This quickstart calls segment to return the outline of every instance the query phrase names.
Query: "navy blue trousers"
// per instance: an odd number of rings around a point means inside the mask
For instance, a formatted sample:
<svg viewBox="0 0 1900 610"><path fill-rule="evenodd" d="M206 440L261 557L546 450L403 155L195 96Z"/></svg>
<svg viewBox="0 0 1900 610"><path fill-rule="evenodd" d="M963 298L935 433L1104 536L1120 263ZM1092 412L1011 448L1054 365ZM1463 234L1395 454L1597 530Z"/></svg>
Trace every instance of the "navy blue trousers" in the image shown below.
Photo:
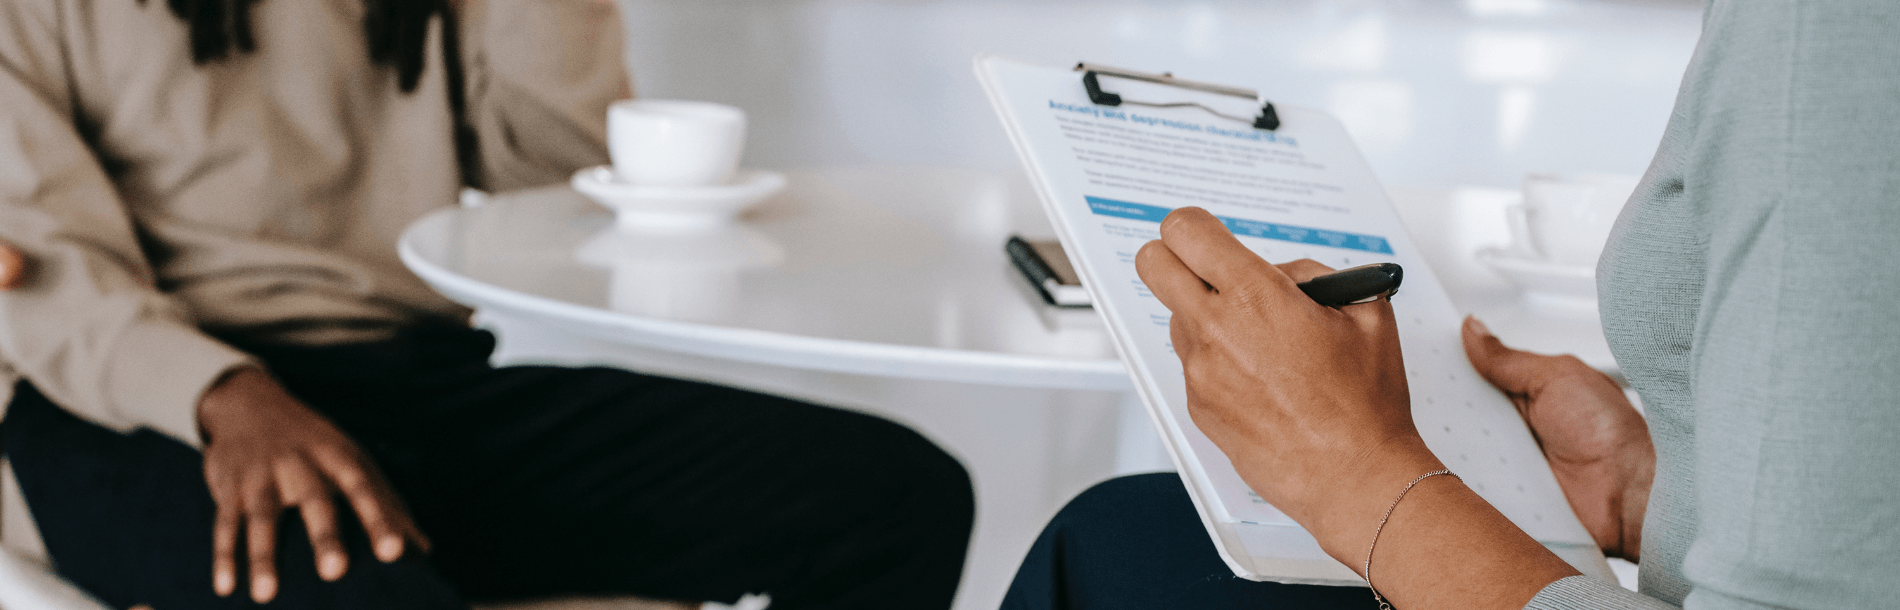
<svg viewBox="0 0 1900 610"><path fill-rule="evenodd" d="M1159 473L1124 477L1101 483L1076 497L1045 528L1021 566L1001 607L1005 610L1115 610L1233 610L1377 609L1369 589L1255 582L1237 578L1222 561L1176 473Z"/></svg>
<svg viewBox="0 0 1900 610"><path fill-rule="evenodd" d="M493 338L477 330L414 329L389 342L326 348L242 346L262 359L296 396L337 423L377 461L436 548L430 556L412 555L392 565L376 562L357 523L345 523L352 568L339 583L318 580L306 534L294 512L286 515L279 545L280 596L268 607L290 609L445 609L466 607L465 601L573 594L629 594L661 599L731 601L748 592L770 592L774 608L947 608L960 576L974 510L970 481L958 462L915 432L883 419L722 387L601 368L489 367ZM148 603L162 610L255 607L243 594L218 599L211 591L211 530L215 513L197 450L147 429L125 435L79 420L22 382L0 428L0 438L59 573L116 608Z"/></svg>

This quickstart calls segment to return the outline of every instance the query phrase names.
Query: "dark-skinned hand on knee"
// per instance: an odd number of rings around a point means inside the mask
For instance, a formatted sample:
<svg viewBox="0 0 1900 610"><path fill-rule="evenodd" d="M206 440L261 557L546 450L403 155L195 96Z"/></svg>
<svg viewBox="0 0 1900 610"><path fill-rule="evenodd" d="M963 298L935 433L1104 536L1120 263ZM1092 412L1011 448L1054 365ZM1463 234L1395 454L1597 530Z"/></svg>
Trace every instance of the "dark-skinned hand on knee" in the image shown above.
<svg viewBox="0 0 1900 610"><path fill-rule="evenodd" d="M339 498L353 510L369 536L376 557L388 563L401 559L410 544L426 551L429 544L387 482L362 450L330 421L293 398L261 368L245 368L225 376L201 397L197 415L205 443L205 476L218 509L214 532L213 590L228 597L237 590L239 536L244 537L247 556L250 596L260 604L274 599L278 589L275 554L278 518L285 510L296 509L304 521L314 552L319 576L328 582L340 579L348 569L348 556L339 535L337 512ZM12 244L0 240L0 292L24 287L29 273L29 259Z"/></svg>
<svg viewBox="0 0 1900 610"><path fill-rule="evenodd" d="M275 562L278 520L284 511L296 509L305 522L319 576L326 581L340 580L349 566L338 524L339 500L356 514L370 540L375 556L386 563L401 559L410 544L425 552L430 545L377 467L354 441L323 416L293 397L261 367L238 369L217 382L201 399L197 415L204 440L205 477L217 506L213 550L213 590L227 597L237 589L239 539L244 537L251 598L262 604L274 599L278 589Z"/></svg>

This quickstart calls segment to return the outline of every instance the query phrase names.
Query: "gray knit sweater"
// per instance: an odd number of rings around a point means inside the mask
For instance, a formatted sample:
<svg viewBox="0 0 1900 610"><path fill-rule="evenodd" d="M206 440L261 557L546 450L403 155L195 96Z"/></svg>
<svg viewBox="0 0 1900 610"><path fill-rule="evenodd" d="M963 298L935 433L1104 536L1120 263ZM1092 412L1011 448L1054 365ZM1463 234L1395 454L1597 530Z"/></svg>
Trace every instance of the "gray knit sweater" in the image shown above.
<svg viewBox="0 0 1900 610"><path fill-rule="evenodd" d="M1652 168L1624 213L1599 267L1604 325L1616 358L1646 402L1659 461L1642 537L1641 596L1582 576L1555 582L1530 603L1531 608L1883 608L1900 606L1900 0L1716 0L1708 9L1701 43L1683 81L1675 110Z"/></svg>

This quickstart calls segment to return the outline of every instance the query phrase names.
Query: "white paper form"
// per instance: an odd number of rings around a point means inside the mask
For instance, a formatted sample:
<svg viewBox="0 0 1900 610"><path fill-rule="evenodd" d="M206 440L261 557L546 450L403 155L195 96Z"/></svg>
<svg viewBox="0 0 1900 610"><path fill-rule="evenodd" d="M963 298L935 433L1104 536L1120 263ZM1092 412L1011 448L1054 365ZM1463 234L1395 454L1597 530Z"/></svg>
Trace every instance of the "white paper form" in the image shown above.
<svg viewBox="0 0 1900 610"><path fill-rule="evenodd" d="M1194 108L1106 107L1090 103L1075 71L1030 66L996 58L979 58L978 71L1082 277L1119 346L1224 559L1243 577L1286 582L1359 583L1355 574L1320 551L1317 543L1286 516L1251 492L1223 453L1194 426L1187 410L1182 369L1169 341L1170 312L1143 286L1132 264L1137 249L1158 236L1158 222L1173 208L1198 205L1220 218L1250 249L1275 264L1307 257L1336 268L1393 261L1406 268L1405 283L1394 299L1415 421L1428 446L1464 481L1527 532L1587 573L1610 574L1591 538L1576 519L1529 432L1510 402L1478 376L1465 358L1459 333L1461 317L1405 232L1396 213L1340 123L1319 110L1278 106L1282 126L1271 133ZM1197 101L1234 115L1251 116L1259 109L1251 101L1153 84L1104 78L1103 86L1133 100L1160 102Z"/></svg>

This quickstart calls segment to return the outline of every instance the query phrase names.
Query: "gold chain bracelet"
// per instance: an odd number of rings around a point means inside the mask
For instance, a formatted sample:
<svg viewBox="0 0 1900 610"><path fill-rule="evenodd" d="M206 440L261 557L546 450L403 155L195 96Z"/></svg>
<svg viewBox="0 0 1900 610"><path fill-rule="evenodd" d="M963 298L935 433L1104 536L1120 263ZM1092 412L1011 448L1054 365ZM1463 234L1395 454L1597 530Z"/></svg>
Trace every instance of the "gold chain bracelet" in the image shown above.
<svg viewBox="0 0 1900 610"><path fill-rule="evenodd" d="M1375 531L1363 568L1364 576L1381 610L1391 610L1391 605L1379 593L1372 583L1370 568L1373 550L1376 546L1379 536L1394 510L1412 488L1425 479L1440 475L1448 475L1462 482L1462 478L1447 469L1442 469L1437 471L1426 473L1413 480L1404 487L1385 512Z"/></svg>

